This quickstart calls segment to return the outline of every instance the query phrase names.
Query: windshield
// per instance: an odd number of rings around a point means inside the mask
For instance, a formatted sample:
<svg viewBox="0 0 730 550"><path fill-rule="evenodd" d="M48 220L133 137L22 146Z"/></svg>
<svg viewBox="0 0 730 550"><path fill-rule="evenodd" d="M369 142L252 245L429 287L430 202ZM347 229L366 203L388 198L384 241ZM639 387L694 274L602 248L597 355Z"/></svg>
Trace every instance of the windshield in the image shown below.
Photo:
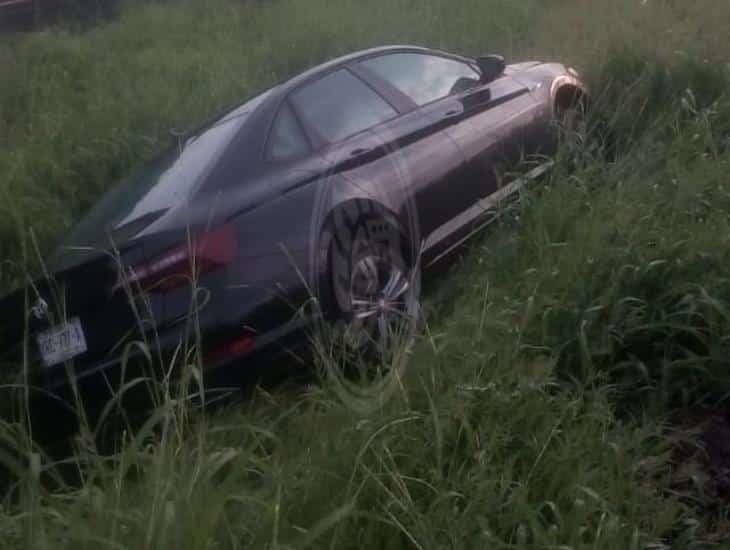
<svg viewBox="0 0 730 550"><path fill-rule="evenodd" d="M108 248L110 241L118 244L133 236L160 217L169 209L186 201L196 189L225 150L253 110L272 92L269 90L227 113L222 117L205 126L177 146L141 167L105 194L91 209L56 251L56 260L62 254L67 254L70 248Z"/></svg>

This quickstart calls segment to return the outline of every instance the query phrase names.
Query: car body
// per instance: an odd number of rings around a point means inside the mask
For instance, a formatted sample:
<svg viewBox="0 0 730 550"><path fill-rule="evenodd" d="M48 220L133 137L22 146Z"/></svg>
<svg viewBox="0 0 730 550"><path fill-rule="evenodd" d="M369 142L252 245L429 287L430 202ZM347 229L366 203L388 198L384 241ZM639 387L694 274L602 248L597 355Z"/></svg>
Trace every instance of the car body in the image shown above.
<svg viewBox="0 0 730 550"><path fill-rule="evenodd" d="M21 17L33 18L34 14L35 2L34 0L0 0L0 18Z"/></svg>
<svg viewBox="0 0 730 550"><path fill-rule="evenodd" d="M234 363L237 370L247 370L247 358L297 342L311 320L300 312L314 294L326 302L322 289L332 278L333 260L328 256L335 242L342 248L340 228L354 224L359 212L398 228L402 256L410 266L428 267L492 219L495 206L525 180L506 181L507 169L524 158L551 154L557 142L555 118L587 95L576 72L560 64L533 62L503 66L492 78L484 79L479 60L416 46L387 46L354 53L310 69L217 116L189 134L175 137L172 147L108 192L62 243L49 265L52 280L42 279L3 298L0 340L12 366L25 351L40 386L57 393L68 387L68 361L73 363L75 381L96 391L93 381L118 369L124 358L142 352L129 342L140 341L169 354L194 330L202 334L206 372L211 373ZM532 175L546 169L544 163Z"/></svg>

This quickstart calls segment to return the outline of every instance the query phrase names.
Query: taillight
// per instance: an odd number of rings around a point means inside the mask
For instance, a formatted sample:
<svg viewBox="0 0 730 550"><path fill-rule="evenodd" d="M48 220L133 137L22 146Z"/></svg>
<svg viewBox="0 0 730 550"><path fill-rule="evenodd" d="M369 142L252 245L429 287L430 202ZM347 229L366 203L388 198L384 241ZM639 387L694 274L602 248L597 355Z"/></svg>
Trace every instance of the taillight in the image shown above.
<svg viewBox="0 0 730 550"><path fill-rule="evenodd" d="M212 349L206 352L204 356L204 362L209 365L240 356L250 351L254 348L256 342L253 333L246 331L244 333L232 339L223 342L219 344Z"/></svg>
<svg viewBox="0 0 730 550"><path fill-rule="evenodd" d="M120 288L126 282L132 288L139 287L148 292L166 292L184 285L204 274L226 265L231 262L234 257L237 246L234 230L230 223L213 230L193 236L186 242L169 249L153 260L132 266L126 271L126 281L120 280L114 288Z"/></svg>

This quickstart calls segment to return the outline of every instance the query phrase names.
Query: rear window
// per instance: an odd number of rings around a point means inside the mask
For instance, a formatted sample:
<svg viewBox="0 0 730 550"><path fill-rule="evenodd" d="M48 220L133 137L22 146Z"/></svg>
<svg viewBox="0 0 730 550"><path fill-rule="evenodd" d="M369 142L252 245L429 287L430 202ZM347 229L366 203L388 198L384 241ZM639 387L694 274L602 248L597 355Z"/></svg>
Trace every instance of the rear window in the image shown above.
<svg viewBox="0 0 730 550"><path fill-rule="evenodd" d="M270 138L269 149L269 158L272 160L286 160L301 156L309 152L310 146L308 141L288 104L284 103L275 120Z"/></svg>
<svg viewBox="0 0 730 550"><path fill-rule="evenodd" d="M91 247L108 248L110 236L115 244L132 237L162 215L170 208L183 202L195 191L255 108L270 94L269 90L211 122L161 156L142 166L103 196L80 222L61 246L66 247Z"/></svg>

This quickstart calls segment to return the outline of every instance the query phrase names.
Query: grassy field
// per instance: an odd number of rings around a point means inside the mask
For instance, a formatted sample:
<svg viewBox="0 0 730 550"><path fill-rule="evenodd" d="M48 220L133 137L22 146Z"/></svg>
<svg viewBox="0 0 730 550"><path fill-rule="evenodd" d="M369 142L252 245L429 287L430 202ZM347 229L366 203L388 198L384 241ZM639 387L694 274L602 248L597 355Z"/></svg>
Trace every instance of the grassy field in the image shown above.
<svg viewBox="0 0 730 550"><path fill-rule="evenodd" d="M83 434L65 468L78 470L78 483L55 478L61 466L37 451L21 425L3 425L0 436L21 451L23 462L0 457L18 478L0 507L0 546L11 548L401 548L688 549L718 547L730 534L730 506L703 461L690 419L705 407L723 411L730 386L730 96L730 5L716 0L459 0L302 0L190 2L130 7L117 22L80 33L56 29L0 40L0 290L10 289L57 238L121 174L162 147L169 129L191 127L205 115L331 56L379 43L420 43L468 53L502 52L510 59L557 59L576 65L586 74L595 96L595 110L577 142L559 152L555 170L459 260L447 279L428 294L430 320L413 353L402 392L370 416L357 415L339 401L328 383L257 391L249 401L200 417L172 397L114 455L102 455Z"/></svg>

